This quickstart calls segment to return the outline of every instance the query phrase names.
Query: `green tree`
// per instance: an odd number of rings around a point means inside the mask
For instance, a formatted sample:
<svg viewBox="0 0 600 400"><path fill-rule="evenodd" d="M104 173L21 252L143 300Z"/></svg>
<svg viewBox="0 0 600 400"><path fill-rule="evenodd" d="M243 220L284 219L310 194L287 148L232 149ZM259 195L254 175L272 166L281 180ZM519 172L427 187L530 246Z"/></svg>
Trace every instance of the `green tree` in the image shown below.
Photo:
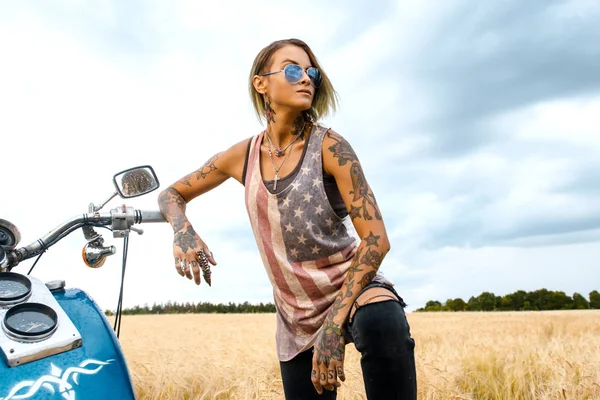
<svg viewBox="0 0 600 400"><path fill-rule="evenodd" d="M573 300L571 308L574 309L586 309L590 308L590 305L587 299L577 292L573 294Z"/></svg>
<svg viewBox="0 0 600 400"><path fill-rule="evenodd" d="M547 289L543 288L527 294L527 299L530 303L533 310L550 310L549 306L551 293Z"/></svg>
<svg viewBox="0 0 600 400"><path fill-rule="evenodd" d="M570 309L573 301L571 297L566 295L564 292L554 291L556 292L551 292L550 297L549 295L548 309L553 310L563 310Z"/></svg>
<svg viewBox="0 0 600 400"><path fill-rule="evenodd" d="M455 298L452 303L453 305L452 310L455 311L465 311L467 306L466 302L460 298Z"/></svg>
<svg viewBox="0 0 600 400"><path fill-rule="evenodd" d="M502 297L500 302L500 306L499 308L504 311L514 310L513 309L513 302L512 295L510 294Z"/></svg>
<svg viewBox="0 0 600 400"><path fill-rule="evenodd" d="M467 310L470 311L481 311L481 306L478 299L473 296L471 296L468 301L467 306Z"/></svg>
<svg viewBox="0 0 600 400"><path fill-rule="evenodd" d="M479 304L482 311L492 311L495 309L496 301L496 296L492 293L488 292L484 292L479 295L477 299Z"/></svg>
<svg viewBox="0 0 600 400"><path fill-rule="evenodd" d="M600 309L600 294L597 290L593 290L593 291L589 293L589 304L592 309Z"/></svg>

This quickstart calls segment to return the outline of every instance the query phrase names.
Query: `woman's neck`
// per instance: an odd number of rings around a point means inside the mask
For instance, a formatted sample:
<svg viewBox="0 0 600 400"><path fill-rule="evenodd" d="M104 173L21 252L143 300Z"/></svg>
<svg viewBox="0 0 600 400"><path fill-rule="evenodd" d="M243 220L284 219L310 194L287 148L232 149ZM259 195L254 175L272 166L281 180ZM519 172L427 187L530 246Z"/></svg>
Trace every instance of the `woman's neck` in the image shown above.
<svg viewBox="0 0 600 400"><path fill-rule="evenodd" d="M268 115L267 120L267 131L275 146L282 148L295 138L297 135L302 133L305 126L305 121L302 114L293 113L285 113L281 111L275 115L273 114Z"/></svg>

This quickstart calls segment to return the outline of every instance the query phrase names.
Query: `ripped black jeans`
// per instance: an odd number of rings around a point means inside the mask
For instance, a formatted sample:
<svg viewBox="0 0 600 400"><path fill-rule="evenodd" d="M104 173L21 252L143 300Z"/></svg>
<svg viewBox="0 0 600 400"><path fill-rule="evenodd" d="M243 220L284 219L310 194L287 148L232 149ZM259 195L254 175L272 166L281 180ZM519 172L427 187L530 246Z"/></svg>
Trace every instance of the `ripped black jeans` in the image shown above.
<svg viewBox="0 0 600 400"><path fill-rule="evenodd" d="M361 365L367 398L371 400L415 400L417 396L416 373L414 350L415 343L410 334L410 328L404 312L406 305L403 300L392 287L379 282L373 282L364 288L357 298L366 290L375 287L384 287L392 291L400 300L372 302L358 307L351 321L344 324L345 337L346 343L354 342L356 348L361 354ZM311 381L311 377L313 350L311 349L298 355L290 361L280 363L284 391L286 400L336 399L336 391L323 390L323 394L319 396Z"/></svg>

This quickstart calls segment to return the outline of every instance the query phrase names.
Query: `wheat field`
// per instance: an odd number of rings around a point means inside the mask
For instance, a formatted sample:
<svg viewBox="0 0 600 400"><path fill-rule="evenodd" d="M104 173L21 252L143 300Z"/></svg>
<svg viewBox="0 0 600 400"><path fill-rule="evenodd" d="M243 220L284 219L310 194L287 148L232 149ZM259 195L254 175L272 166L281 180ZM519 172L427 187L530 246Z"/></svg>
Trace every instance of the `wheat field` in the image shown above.
<svg viewBox="0 0 600 400"><path fill-rule="evenodd" d="M600 399L600 310L585 311L468 313L408 313L412 336L415 340L419 399L487 399L491 400L566 399ZM123 316L121 332L121 342L139 399L283 399L279 367L274 348L275 318L273 314L239 315L190 314L180 315ZM360 355L351 344L346 347L346 381L338 391L338 399L365 399L360 363Z"/></svg>

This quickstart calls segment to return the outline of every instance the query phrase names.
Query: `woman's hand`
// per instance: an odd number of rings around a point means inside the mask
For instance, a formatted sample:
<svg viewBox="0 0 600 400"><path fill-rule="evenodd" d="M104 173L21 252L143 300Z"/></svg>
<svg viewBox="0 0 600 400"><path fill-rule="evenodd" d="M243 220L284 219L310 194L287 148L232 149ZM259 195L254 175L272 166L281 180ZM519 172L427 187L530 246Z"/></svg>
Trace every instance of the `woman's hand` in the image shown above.
<svg viewBox="0 0 600 400"><path fill-rule="evenodd" d="M338 387L342 384L337 380L345 381L344 365L345 343L341 329L336 325L326 320L321 331L318 336L315 344L312 365L311 381L319 394L323 394L323 388L330 391L334 390L334 387Z"/></svg>
<svg viewBox="0 0 600 400"><path fill-rule="evenodd" d="M207 245L199 237L190 223L188 222L179 230L175 232L173 247L173 252L175 260L175 268L180 275L192 280L192 274L194 281L198 286L201 282L200 273L201 269L205 281L211 286L211 274L209 261L213 266L217 264Z"/></svg>

